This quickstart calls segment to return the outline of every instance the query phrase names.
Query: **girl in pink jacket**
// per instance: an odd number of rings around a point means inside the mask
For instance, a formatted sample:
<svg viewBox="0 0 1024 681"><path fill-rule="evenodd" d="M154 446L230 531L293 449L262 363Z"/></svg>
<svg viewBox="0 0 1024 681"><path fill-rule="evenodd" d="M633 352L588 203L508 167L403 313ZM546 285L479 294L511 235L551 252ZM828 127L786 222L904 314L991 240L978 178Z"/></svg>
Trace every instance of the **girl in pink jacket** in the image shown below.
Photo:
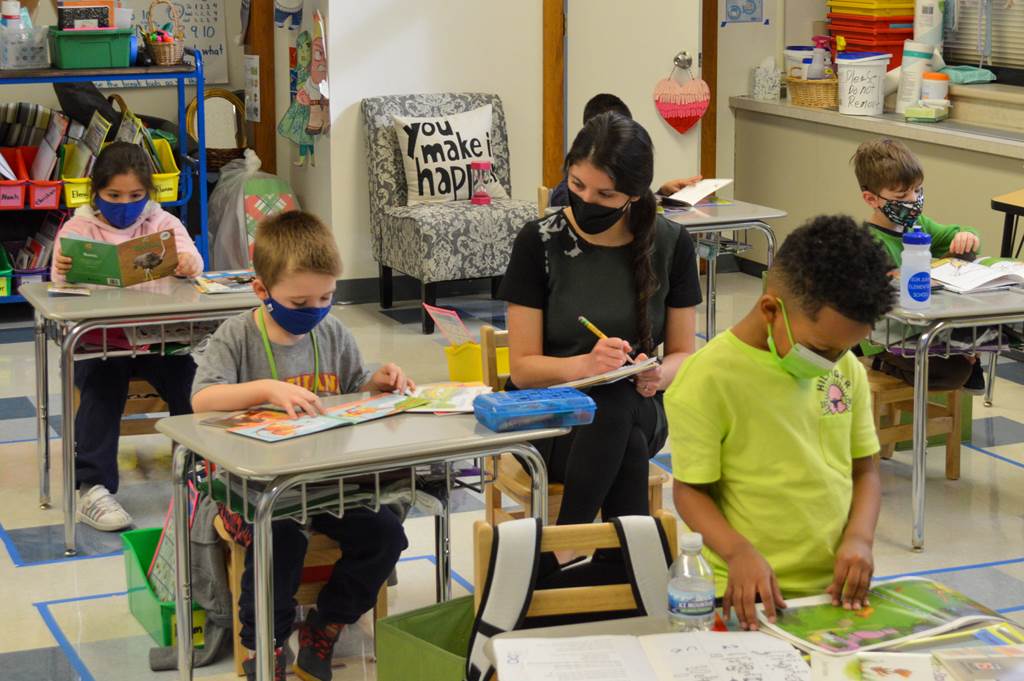
<svg viewBox="0 0 1024 681"><path fill-rule="evenodd" d="M196 366L190 356L139 355L135 357L113 357L78 361L75 365L75 384L81 392L80 406L75 416L76 480L80 493L77 518L100 531L118 531L132 525L132 518L114 497L118 487L117 453L121 418L127 397L129 381L133 378L147 379L168 404L171 415L191 413L190 394ZM54 282L63 282L71 267L72 259L61 254L59 236L73 234L90 239L118 243L170 228L174 231L178 257L177 276L195 277L203 271L203 261L187 231L180 221L149 198L155 191L148 160L142 147L124 142L115 142L106 147L97 158L92 173L92 204L79 207L72 218L65 223L56 242L51 276ZM159 290L164 282L144 282L135 286Z"/></svg>

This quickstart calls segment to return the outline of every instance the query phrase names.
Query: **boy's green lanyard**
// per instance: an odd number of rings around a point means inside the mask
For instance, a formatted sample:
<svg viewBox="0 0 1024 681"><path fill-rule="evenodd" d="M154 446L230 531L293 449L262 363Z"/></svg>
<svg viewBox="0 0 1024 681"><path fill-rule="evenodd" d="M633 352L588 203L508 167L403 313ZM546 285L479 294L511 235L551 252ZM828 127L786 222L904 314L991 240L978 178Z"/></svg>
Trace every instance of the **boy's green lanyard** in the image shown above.
<svg viewBox="0 0 1024 681"><path fill-rule="evenodd" d="M276 364L268 334L266 328L264 314L264 309L259 309L259 327L261 334L264 347L270 368L273 380L280 380L278 374ZM315 330L310 332L310 338L312 343L314 354L314 394L319 394L319 361L318 344L316 339Z"/></svg>

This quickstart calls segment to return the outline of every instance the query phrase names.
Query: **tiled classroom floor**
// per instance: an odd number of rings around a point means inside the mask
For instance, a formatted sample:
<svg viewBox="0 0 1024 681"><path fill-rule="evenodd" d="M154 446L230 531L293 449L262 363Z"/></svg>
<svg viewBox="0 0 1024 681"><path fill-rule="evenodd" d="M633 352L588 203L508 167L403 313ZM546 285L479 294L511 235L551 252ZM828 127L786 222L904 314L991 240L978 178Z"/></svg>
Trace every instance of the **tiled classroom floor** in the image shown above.
<svg viewBox="0 0 1024 681"><path fill-rule="evenodd" d="M80 556L63 559L60 510L39 510L35 450L33 347L26 309L0 309L0 599L0 677L3 681L173 679L174 672L150 673L147 650L155 644L128 611L120 539L79 526ZM1024 366L1006 360L1000 364L994 407L987 408L975 397L973 439L963 447L961 481L945 481L942 470L944 455L936 449L928 465L926 548L921 554L910 552L910 456L904 452L882 465L884 502L876 540L876 575L926 574L1024 622ZM421 383L446 379L442 337L422 337L414 303L383 314L376 305L338 306L334 312L353 330L368 362L396 361ZM169 443L158 435L122 439L120 458L122 485L119 497L141 528L160 525L169 497ZM434 596L431 518L408 519L406 526L411 545L398 568L399 584L389 590L391 613L428 605ZM482 500L471 492L459 492L453 522L453 563L456 574L456 596L471 590L472 560L471 525L482 513ZM350 628L335 653L345 666L335 668L335 680L375 679L368 623L365 617L362 628ZM745 313L760 289L758 280L739 273L719 276L719 329ZM484 322L504 326L503 307L484 298L461 298L441 301L460 310L473 330ZM227 656L214 666L196 670L196 678L226 680L236 679ZM51 371L51 404L60 407L57 371ZM54 498L59 500L60 471L54 467ZM50 437L59 438L59 416ZM656 461L668 468L668 457L664 453Z"/></svg>

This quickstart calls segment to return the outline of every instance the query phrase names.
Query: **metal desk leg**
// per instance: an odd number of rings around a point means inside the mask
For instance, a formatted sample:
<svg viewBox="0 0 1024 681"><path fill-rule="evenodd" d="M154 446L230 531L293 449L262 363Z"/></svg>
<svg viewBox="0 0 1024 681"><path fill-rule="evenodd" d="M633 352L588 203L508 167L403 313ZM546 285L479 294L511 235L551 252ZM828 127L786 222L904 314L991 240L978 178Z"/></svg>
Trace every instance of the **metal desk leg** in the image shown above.
<svg viewBox="0 0 1024 681"><path fill-rule="evenodd" d="M279 479L265 488L258 498L253 526L254 584L255 598L256 656L256 681L272 681L274 677L274 646L273 595L274 589L273 574L272 513L274 503L277 497L285 488Z"/></svg>
<svg viewBox="0 0 1024 681"><path fill-rule="evenodd" d="M188 521L188 504L187 481L188 463L192 458L192 453L183 447L172 447L173 522L176 540L175 544L176 554L175 570L176 580L175 598L176 614L176 626L178 646L177 654L179 678L184 681L191 681L193 660L192 629L192 606L190 579L190 545Z"/></svg>
<svg viewBox="0 0 1024 681"><path fill-rule="evenodd" d="M546 525L548 521L548 475L544 461L538 451L531 445L525 443L509 447L510 452L520 457L520 461L526 464L527 471L531 479L531 516L540 519L542 525Z"/></svg>
<svg viewBox="0 0 1024 681"><path fill-rule="evenodd" d="M993 405L994 386L996 379L996 370L999 353L994 351L989 358L989 362L986 388L986 392L984 398L984 406L989 407Z"/></svg>
<svg viewBox="0 0 1024 681"><path fill-rule="evenodd" d="M917 551L923 550L924 521L926 478L928 385L929 356L928 350L932 340L939 331L945 326L945 322L939 321L923 331L918 338L915 357L914 386L912 490L913 521L912 540L912 550Z"/></svg>
<svg viewBox="0 0 1024 681"><path fill-rule="evenodd" d="M712 252L707 260L706 279L706 338L709 342L716 334L716 295L717 261L719 254L720 232L713 232L713 239L714 244Z"/></svg>
<svg viewBox="0 0 1024 681"><path fill-rule="evenodd" d="M1009 212L1005 212L1000 253L1000 257L1007 258L1012 257L1014 228L1017 217Z"/></svg>
<svg viewBox="0 0 1024 681"><path fill-rule="evenodd" d="M435 517L435 545L436 567L436 594L437 602L445 602L451 599L450 527L451 462L444 462L445 476L445 488L443 496L440 500L442 505L442 512Z"/></svg>
<svg viewBox="0 0 1024 681"><path fill-rule="evenodd" d="M77 554L75 535L76 529L76 495L77 487L75 477L75 432L74 427L75 419L74 396L74 351L82 335L92 327L86 324L77 324L66 332L61 344L62 402L63 406L62 425L62 460L64 472L64 521L65 555L72 556Z"/></svg>
<svg viewBox="0 0 1024 681"><path fill-rule="evenodd" d="M46 509L50 507L50 458L48 380L47 322L36 312L34 329L37 420L37 457L39 472L39 503L41 508Z"/></svg>

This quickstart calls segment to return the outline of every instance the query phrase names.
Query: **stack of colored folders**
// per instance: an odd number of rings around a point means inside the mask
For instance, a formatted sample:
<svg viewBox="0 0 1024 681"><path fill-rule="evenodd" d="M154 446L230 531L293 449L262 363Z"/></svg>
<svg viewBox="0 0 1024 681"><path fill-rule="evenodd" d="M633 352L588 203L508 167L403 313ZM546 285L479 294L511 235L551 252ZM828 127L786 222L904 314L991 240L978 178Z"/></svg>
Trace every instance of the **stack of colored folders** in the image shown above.
<svg viewBox="0 0 1024 681"><path fill-rule="evenodd" d="M914 0L829 0L829 29L834 48L838 51L865 52L882 52L893 55L887 67L891 70L900 66L904 41L913 38Z"/></svg>

